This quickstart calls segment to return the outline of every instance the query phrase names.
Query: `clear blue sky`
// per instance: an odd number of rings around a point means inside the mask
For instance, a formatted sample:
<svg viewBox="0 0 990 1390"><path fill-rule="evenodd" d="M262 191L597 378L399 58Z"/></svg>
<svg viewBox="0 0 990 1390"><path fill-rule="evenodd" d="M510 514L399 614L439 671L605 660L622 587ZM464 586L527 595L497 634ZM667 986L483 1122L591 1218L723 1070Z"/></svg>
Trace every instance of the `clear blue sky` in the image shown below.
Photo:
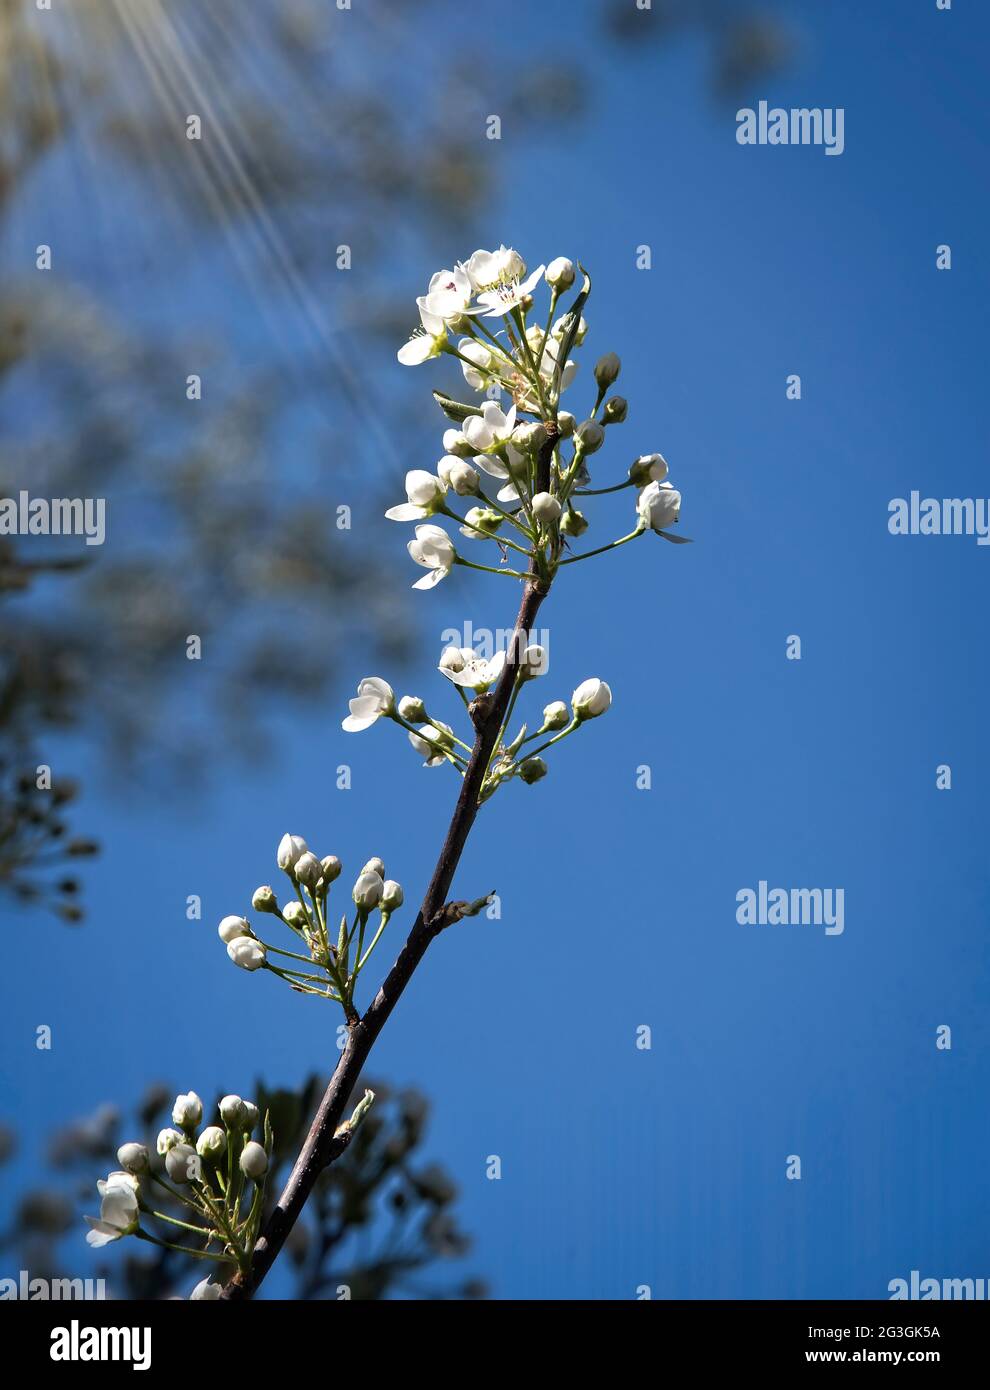
<svg viewBox="0 0 990 1390"><path fill-rule="evenodd" d="M478 1240L470 1263L502 1298L630 1298L645 1283L657 1298L885 1297L889 1280L911 1272L963 1277L988 1274L987 786L985 607L990 550L969 538L891 538L887 502L914 489L938 496L987 497L985 345L987 217L986 10L964 0L940 14L931 0L784 6L801 42L787 73L757 85L745 101L845 108L845 152L737 146L734 111L707 98L705 52L693 39L664 52L597 50L572 5L520 6L520 40L532 55L559 29L565 50L596 61L591 112L570 130L523 142L507 127L496 155L506 179L485 240L515 244L532 264L562 254L582 259L595 277L585 369L567 404L587 410L590 362L600 351L620 352L630 418L594 463L595 484L617 481L634 454L659 448L669 460L691 548L647 540L563 575L540 620L550 631L551 673L533 694L534 709L595 673L613 686L612 712L562 748L540 786L506 788L483 812L454 886L465 897L498 887L503 918L463 924L435 945L375 1052L374 1074L424 1088L435 1104L429 1147L460 1182L462 1221ZM272 762L232 772L210 793L161 802L91 781L85 809L107 849L88 877L89 923L76 933L32 921L7 937L8 1002L0 1022L7 1111L33 1136L14 1174L20 1183L49 1124L167 1075L181 1088L250 1090L255 1075L288 1083L332 1063L336 1017L228 964L214 925L273 877L276 840L288 829L355 869L376 852L415 901L425 884L457 788L448 769L426 772L390 728L350 737L338 730L350 687L371 671L355 649L334 708L286 726ZM440 705L439 634L450 625L507 626L518 596L508 582L460 575L416 600L422 655L395 683ZM845 933L738 925L735 893L760 882L845 889ZM406 285L411 304L431 270L475 248L445 241L352 273ZM593 537L628 530L628 493L598 506ZM384 396L409 384L386 342L374 366ZM394 525L395 585L416 578ZM353 767L353 790L333 791L330 773L343 760ZM55 1050L35 1055L33 1029L51 1022ZM204 922L185 921L188 893L203 895ZM935 247L952 244L952 272L935 271ZM652 245L653 270L635 269L635 247ZM446 379L430 365L416 379L424 392ZM801 374L802 400L784 398L789 373ZM952 766L952 791L935 789L940 763ZM788 635L801 636L802 660L784 659ZM938 1026L952 1027L952 1051L935 1050ZM634 785L641 763L653 767L652 791ZM502 1157L502 1181L484 1176L490 1154ZM802 1158L802 1180L785 1179L790 1154ZM652 1028L651 1051L634 1045L641 1024ZM412 910L388 929L393 948ZM434 464L433 444L408 466Z"/></svg>

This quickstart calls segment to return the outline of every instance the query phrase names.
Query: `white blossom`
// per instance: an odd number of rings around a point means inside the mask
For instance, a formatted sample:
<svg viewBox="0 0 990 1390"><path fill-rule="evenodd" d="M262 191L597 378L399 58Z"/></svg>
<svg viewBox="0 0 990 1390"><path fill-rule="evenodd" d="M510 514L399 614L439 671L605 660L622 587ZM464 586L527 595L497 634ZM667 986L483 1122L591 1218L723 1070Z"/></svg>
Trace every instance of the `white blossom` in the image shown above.
<svg viewBox="0 0 990 1390"><path fill-rule="evenodd" d="M437 720L438 728L430 724L423 724L418 732L410 731L408 735L410 743L416 752L425 758L425 766L432 767L442 765L446 760L443 749L452 747L453 729Z"/></svg>
<svg viewBox="0 0 990 1390"><path fill-rule="evenodd" d="M169 1150L177 1144L184 1142L184 1135L174 1128L164 1128L159 1133L157 1139L157 1153L164 1156Z"/></svg>
<svg viewBox="0 0 990 1390"><path fill-rule="evenodd" d="M410 555L416 563L428 569L431 572L411 586L417 589L431 589L449 574L456 560L456 551L447 533L438 526L426 524L417 526L414 539L408 542L407 548Z"/></svg>
<svg viewBox="0 0 990 1390"><path fill-rule="evenodd" d="M599 716L607 710L611 703L611 691L607 683L597 678L589 678L581 683L573 693L572 706L575 718L581 721Z"/></svg>
<svg viewBox="0 0 990 1390"><path fill-rule="evenodd" d="M570 260L564 257L556 257L546 266L545 277L547 284L560 293L565 292L575 281L575 266Z"/></svg>
<svg viewBox="0 0 990 1390"><path fill-rule="evenodd" d="M268 1167L268 1157L262 1145L255 1141L249 1141L244 1147L240 1156L239 1163L242 1172L249 1178L257 1182L265 1173Z"/></svg>
<svg viewBox="0 0 990 1390"><path fill-rule="evenodd" d="M499 404L495 401L488 400L481 406L481 415L469 415L463 423L463 432L471 447L479 453L486 453L506 442L515 428L516 414L516 405L512 405L507 413L503 412Z"/></svg>
<svg viewBox="0 0 990 1390"><path fill-rule="evenodd" d="M364 911L369 911L378 905L381 899L384 888L384 881L378 872L371 870L366 870L361 873L355 883L352 892L352 898L358 908Z"/></svg>
<svg viewBox="0 0 990 1390"><path fill-rule="evenodd" d="M406 473L405 484L408 502L389 508L385 513L385 518L400 521L420 520L433 515L443 501L445 493L444 483L437 477L425 470L412 470Z"/></svg>
<svg viewBox="0 0 990 1390"><path fill-rule="evenodd" d="M138 1174L147 1170L149 1166L149 1153L147 1147L143 1144L135 1142L129 1142L120 1146L117 1151L117 1157L122 1169L131 1174Z"/></svg>
<svg viewBox="0 0 990 1390"><path fill-rule="evenodd" d="M305 840L299 836L287 834L282 837L278 847L276 859L278 867L287 872L291 872L295 863L301 855L307 851L308 847Z"/></svg>
<svg viewBox="0 0 990 1390"><path fill-rule="evenodd" d="M190 1301L215 1301L220 1299L222 1294L222 1286L207 1278L199 1282L189 1295Z"/></svg>
<svg viewBox="0 0 990 1390"><path fill-rule="evenodd" d="M464 459L451 455L440 459L438 466L438 474L443 483L458 496L472 496L480 491L480 479L477 470Z"/></svg>
<svg viewBox="0 0 990 1390"><path fill-rule="evenodd" d="M562 507L558 499L547 492L539 492L534 495L531 502L531 508L535 519L544 525L549 525L557 521L561 515Z"/></svg>
<svg viewBox="0 0 990 1390"><path fill-rule="evenodd" d="M359 684L356 698L349 700L350 713L342 722L342 728L349 732L361 731L369 727L381 716L390 714L394 707L394 691L383 679L376 677L363 678ZM420 527L416 531L427 529L439 529Z"/></svg>
<svg viewBox="0 0 990 1390"><path fill-rule="evenodd" d="M404 895L400 884L393 880L385 880L381 903L381 907L389 913L393 912L403 905Z"/></svg>
<svg viewBox="0 0 990 1390"><path fill-rule="evenodd" d="M641 528L651 527L656 532L661 533L678 519L681 502L681 494L668 482L653 481L644 487L638 498L637 509Z"/></svg>
<svg viewBox="0 0 990 1390"><path fill-rule="evenodd" d="M263 944L252 938L239 937L229 943L227 947L228 956L238 967L253 972L263 967L266 961L266 950Z"/></svg>
<svg viewBox="0 0 990 1390"><path fill-rule="evenodd" d="M425 308L425 296L417 301L420 313L421 327L415 330L409 339L397 352L398 361L404 365L417 365L439 355L447 341L446 328L442 319Z"/></svg>
<svg viewBox="0 0 990 1390"><path fill-rule="evenodd" d="M105 1181L101 1180L97 1185L102 1199L99 1219L86 1216L85 1219L91 1228L86 1237L89 1246L99 1248L136 1231L139 1223L139 1208L136 1182L132 1175L125 1173L111 1173Z"/></svg>
<svg viewBox="0 0 990 1390"><path fill-rule="evenodd" d="M464 267L458 266L453 270L444 269L435 273L431 278L426 296L416 302L421 309L445 322L457 319L463 316L469 305L474 286Z"/></svg>
<svg viewBox="0 0 990 1390"><path fill-rule="evenodd" d="M170 1148L165 1156L165 1166L169 1177L176 1183L183 1184L192 1181L198 1177L199 1167L199 1159L194 1147L186 1142L182 1142Z"/></svg>
<svg viewBox="0 0 990 1390"><path fill-rule="evenodd" d="M192 1128L199 1124L202 1118L203 1106L200 1098L194 1091L187 1093L180 1093L177 1097L173 1106L172 1115L173 1123L183 1129Z"/></svg>
<svg viewBox="0 0 990 1390"><path fill-rule="evenodd" d="M526 296L530 294L545 272L542 264L527 277L525 263L514 249L501 246L497 252L476 251L464 267L478 293L478 301L473 311L488 317L506 315L519 305Z"/></svg>
<svg viewBox="0 0 990 1390"><path fill-rule="evenodd" d="M224 1122L230 1129L237 1129L243 1126L245 1113L244 1102L239 1096L232 1094L222 1098L219 1104L219 1111Z"/></svg>
<svg viewBox="0 0 990 1390"><path fill-rule="evenodd" d="M213 1125L205 1128L198 1137L196 1145L196 1150L200 1157L213 1160L223 1155L226 1149L227 1140L225 1132L221 1127Z"/></svg>
<svg viewBox="0 0 990 1390"><path fill-rule="evenodd" d="M239 937L253 935L247 919L236 915L230 915L222 919L218 927L218 934L221 940L228 943Z"/></svg>
<svg viewBox="0 0 990 1390"><path fill-rule="evenodd" d="M471 648L448 648L442 656L438 669L456 685L472 690L476 693L484 692L497 681L504 667L505 661L505 653L500 651L489 659L485 659ZM450 657L448 653L457 653L456 658Z"/></svg>

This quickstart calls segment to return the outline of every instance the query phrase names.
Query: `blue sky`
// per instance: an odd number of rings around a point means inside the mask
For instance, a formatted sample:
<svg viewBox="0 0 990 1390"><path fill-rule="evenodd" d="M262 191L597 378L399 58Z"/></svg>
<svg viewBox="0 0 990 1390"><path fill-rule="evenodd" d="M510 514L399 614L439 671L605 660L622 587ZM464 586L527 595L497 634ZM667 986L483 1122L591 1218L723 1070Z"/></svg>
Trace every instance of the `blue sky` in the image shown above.
<svg viewBox="0 0 990 1390"><path fill-rule="evenodd" d="M595 279L583 367L566 404L587 411L593 357L617 350L630 416L592 463L596 486L619 480L635 454L661 449L684 499L680 527L696 544L673 548L651 537L562 576L540 618L550 637L551 672L531 694L533 711L595 674L612 685L613 710L558 749L544 783L506 788L482 812L454 886L461 896L499 889L502 919L464 923L436 943L374 1052L374 1074L424 1088L435 1104L429 1146L461 1184L461 1218L478 1242L469 1262L502 1298L632 1298L643 1284L658 1298L884 1298L889 1280L911 1271L966 1278L987 1274L987 903L984 607L989 552L972 537L890 537L887 502L914 489L940 497L987 497L982 349L986 234L985 14L965 3L939 14L933 1L785 6L800 43L793 63L743 100L845 108L845 150L739 147L732 105L709 100L703 47L689 38L667 52L599 50L590 113L570 129L482 150L505 177L486 241L515 244L532 265L562 253L583 261ZM256 1074L287 1084L332 1064L334 1016L228 964L213 927L274 875L274 845L287 829L354 869L377 853L415 902L426 883L457 788L450 770L425 771L390 727L351 737L338 730L350 687L370 672L355 649L333 708L280 722L276 752L260 766L230 770L210 791L167 799L91 778L84 809L106 850L87 877L88 924L74 933L34 920L7 934L8 1002L0 1024L6 1109L29 1135L13 1177L21 1184L50 1124L167 1074L180 1088L249 1090ZM518 597L510 583L459 574L415 603L421 655L394 683L443 709L436 661L446 626L507 627ZM760 882L845 889L845 932L738 925L735 893ZM400 242L393 262L353 272L407 286L410 305L431 271L474 249L441 237L429 256ZM586 49L585 20L549 3L524 24L530 52L561 26L564 53ZM588 509L598 543L629 530L628 492ZM387 342L372 364L381 396L410 387ZM381 520L399 587L412 582L403 529ZM424 392L454 379L430 363L413 383ZM53 1025L53 1052L35 1053L34 1028ZM203 895L204 922L185 920L188 893ZM338 763L351 764L352 790L332 789ZM952 244L952 272L935 271L938 244ZM801 374L802 400L784 398L788 374ZM952 791L936 790L937 765L952 766ZM635 248L652 246L652 270L635 269ZM952 1027L952 1050L935 1050L939 1025ZM652 767L652 790L635 789L639 765ZM789 635L801 636L801 661L784 657ZM484 1176L491 1154L502 1158L501 1181ZM638 1026L652 1028L651 1050L636 1049ZM792 1154L801 1156L801 1181L784 1176ZM396 950L411 908L387 933Z"/></svg>

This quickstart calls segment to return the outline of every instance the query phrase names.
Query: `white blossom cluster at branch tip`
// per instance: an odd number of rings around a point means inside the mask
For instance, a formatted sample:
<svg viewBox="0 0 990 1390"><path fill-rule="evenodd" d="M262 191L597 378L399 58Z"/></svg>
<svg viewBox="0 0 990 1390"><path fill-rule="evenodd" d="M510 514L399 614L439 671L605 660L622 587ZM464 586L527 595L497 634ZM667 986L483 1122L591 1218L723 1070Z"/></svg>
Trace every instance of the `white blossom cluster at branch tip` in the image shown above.
<svg viewBox="0 0 990 1390"><path fill-rule="evenodd" d="M351 898L354 911L344 910L338 929L330 932L329 897L331 886L342 874L341 860L333 854L319 858L299 835L285 834L277 847L276 864L288 877L292 897L282 906L270 884L257 888L252 896L253 910L278 919L295 936L294 951L260 939L247 917L228 915L219 922L218 933L235 965L250 972L263 969L285 981L294 991L340 1002L349 1020L355 1016L353 998L357 978L377 944L390 916L403 904L403 890L397 881L387 879L381 858L369 859L352 887ZM342 727L353 732L369 727L380 717L399 719L394 693L385 681L373 677L363 680ZM369 929L369 919L376 910L380 917L373 929Z"/></svg>
<svg viewBox="0 0 990 1390"><path fill-rule="evenodd" d="M431 589L459 564L525 580L533 574L548 583L561 565L604 553L650 530L676 543L685 540L669 529L679 521L680 494L665 482L668 466L659 453L640 455L619 482L593 490L586 461L605 446L608 430L627 421L630 403L623 396L608 394L622 372L618 354L606 351L594 365L595 398L589 414L581 420L560 409L560 394L573 384L578 364L573 354L582 344L589 329L582 312L592 289L587 275L569 310L558 315L558 301L576 282L575 263L559 256L530 273L518 252L503 245L496 251L477 250L467 261L432 276L426 293L417 300L422 326L399 352L399 361L412 366L442 353L458 359L467 386L487 398L474 405L433 393L456 428L446 430L436 473L416 468L406 474L406 501L388 509L388 519L421 522L408 546L413 561L430 571L412 587ZM584 534L591 522L574 504L577 497L618 491L627 486L640 489L635 530L584 554L569 554L570 540ZM471 540L492 543L498 550L497 564L487 566L459 553L448 532L432 518L455 521L461 534ZM550 299L546 312L537 314L534 295L542 279ZM466 511L457 510L458 498L476 502ZM491 496L490 479L501 485Z"/></svg>
<svg viewBox="0 0 990 1390"><path fill-rule="evenodd" d="M258 1106L237 1096L225 1096L217 1106L220 1123L209 1123L197 1134L204 1116L203 1102L194 1091L178 1095L172 1109L173 1126L160 1130L156 1145L157 1161L144 1144L132 1141L121 1144L116 1155L121 1168L97 1183L101 1206L99 1218L88 1217L87 1243L98 1248L128 1236L198 1259L213 1260L231 1272L248 1270L262 1220L266 1176L274 1141L267 1113L264 1117L262 1143L251 1137L261 1118ZM198 1284L190 1297L197 1299L218 1299L221 1287L207 1279ZM151 1217L156 1229L168 1228L169 1240L142 1226L142 1217Z"/></svg>

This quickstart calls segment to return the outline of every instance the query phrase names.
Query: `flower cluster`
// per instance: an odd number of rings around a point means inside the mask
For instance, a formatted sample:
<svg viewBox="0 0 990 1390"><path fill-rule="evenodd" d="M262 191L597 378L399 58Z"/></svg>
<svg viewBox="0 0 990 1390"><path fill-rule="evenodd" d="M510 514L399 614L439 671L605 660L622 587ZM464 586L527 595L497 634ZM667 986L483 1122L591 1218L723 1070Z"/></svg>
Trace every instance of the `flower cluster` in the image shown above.
<svg viewBox="0 0 990 1390"><path fill-rule="evenodd" d="M562 699L545 704L539 726L530 734L525 723L511 739L506 735L522 686L546 674L547 662L545 649L534 644L525 646L519 654L509 707L479 795L480 802L489 798L500 784L516 776L529 785L541 780L549 770L540 754L592 719L604 713L611 704L611 691L607 683L595 677L584 681L574 690L569 707ZM417 696L396 697L389 683L378 677L367 677L360 682L357 696L349 702L350 713L342 722L343 729L350 732L362 731L384 717L405 730L413 750L422 756L427 767L451 764L463 777L472 749L456 735L452 727L430 715L423 700ZM454 685L465 707L470 704L468 691L476 697L486 694L499 678L506 664L506 652L499 652L487 659L471 648L449 647L442 653L438 669ZM536 739L543 739L536 748L531 746Z"/></svg>
<svg viewBox="0 0 990 1390"><path fill-rule="evenodd" d="M173 1126L160 1131L154 1156L143 1143L124 1143L116 1154L121 1167L97 1184L102 1203L99 1218L88 1217L87 1243L99 1248L128 1235L197 1258L213 1260L230 1269L245 1270L249 1267L260 1224L273 1137L266 1113L262 1126L262 1143L251 1137L262 1119L255 1104L232 1094L219 1101L217 1122L200 1129L204 1114L203 1103L194 1091L177 1096L172 1111ZM191 1245L164 1241L141 1227L143 1213L176 1228L176 1235L198 1243ZM183 1213L184 1220L155 1208L154 1188L162 1189ZM197 1286L192 1298L218 1298L221 1288L207 1279Z"/></svg>
<svg viewBox="0 0 990 1390"><path fill-rule="evenodd" d="M574 285L575 265L562 256L529 274L519 253L503 246L496 252L476 251L467 262L433 275L426 294L416 301L422 325L398 353L399 361L411 366L446 352L460 362L467 385L487 398L478 404L462 403L434 393L454 426L443 433L443 454L434 473L417 468L406 475L407 500L385 512L389 520L421 522L407 548L413 560L428 571L412 587L430 589L450 573L455 564L525 579L535 575L548 584L560 566L597 555L652 531L675 543L686 539L669 530L679 519L681 496L667 480L667 464L660 453L637 456L621 483L593 490L587 460L604 446L608 428L627 420L627 399L610 392L622 368L616 353L605 353L594 366L595 400L589 415L581 421L559 407L561 393L572 384L579 366L571 354L583 343L589 327L581 313L591 291L588 276L567 313L557 316L558 300ZM569 554L570 541L589 529L589 521L576 505L577 498L636 488L636 527L598 550ZM483 565L459 553L452 538L432 517L452 519L467 540L494 543L501 554L498 566ZM549 290L549 309L542 323L530 323L535 291L542 279ZM517 555L527 562L522 570L507 563ZM458 498L470 504L463 514L454 509ZM501 327L488 328L489 319L501 319Z"/></svg>
<svg viewBox="0 0 990 1390"><path fill-rule="evenodd" d="M232 962L246 971L267 970L285 980L296 991L334 1000L342 1005L348 1018L354 1017L354 991L357 978L377 944L392 913L403 904L403 890L395 880L386 879L383 860L373 857L362 869L352 888L353 921L344 913L333 941L328 930L330 888L343 869L337 856L316 857L301 836L285 834L277 848L276 863L288 878L295 896L281 907L271 886L258 887L252 897L252 908L280 920L305 948L306 954L290 951L261 940L245 917L234 915L224 916L217 930ZM307 966L273 964L270 955ZM378 923L369 935L368 922L377 911Z"/></svg>

